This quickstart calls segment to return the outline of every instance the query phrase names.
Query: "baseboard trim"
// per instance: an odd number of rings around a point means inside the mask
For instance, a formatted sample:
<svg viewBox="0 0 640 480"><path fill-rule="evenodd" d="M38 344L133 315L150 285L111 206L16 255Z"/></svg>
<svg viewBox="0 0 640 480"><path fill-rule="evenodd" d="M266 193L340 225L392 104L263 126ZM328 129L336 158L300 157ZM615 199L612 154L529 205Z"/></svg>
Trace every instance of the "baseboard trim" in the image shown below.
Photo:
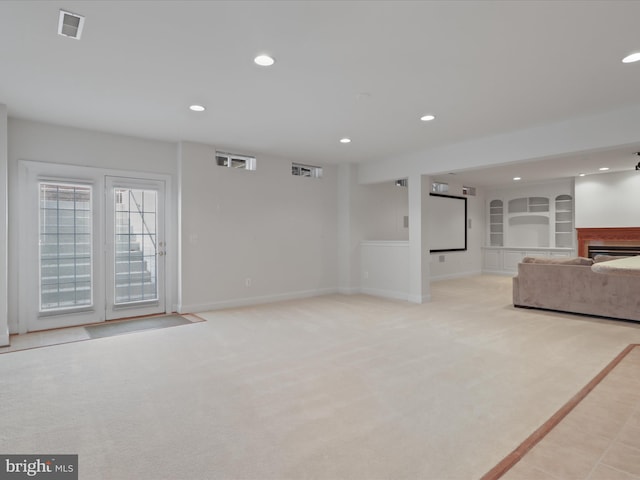
<svg viewBox="0 0 640 480"><path fill-rule="evenodd" d="M281 294L270 295L251 297L200 304L187 304L178 306L178 313L182 314L202 312L212 310L218 310L222 309L256 305L319 296L334 294L338 293L338 288L321 289L292 292Z"/></svg>
<svg viewBox="0 0 640 480"><path fill-rule="evenodd" d="M361 288L360 293L367 295L375 296L380 297L400 300L409 301L409 294L405 292L397 291L385 290L370 288Z"/></svg>
<svg viewBox="0 0 640 480"><path fill-rule="evenodd" d="M486 269L488 270L482 270L480 274L495 275L510 276L514 276L518 274L517 270L512 271L500 270L490 270Z"/></svg>
<svg viewBox="0 0 640 480"><path fill-rule="evenodd" d="M427 303L431 301L431 295L422 295L424 296L416 295L409 295L407 299L408 302L419 304Z"/></svg>
<svg viewBox="0 0 640 480"><path fill-rule="evenodd" d="M353 295L360 294L361 290L359 288L349 287L341 287L337 290L339 294L349 295Z"/></svg>
<svg viewBox="0 0 640 480"><path fill-rule="evenodd" d="M481 270L476 270L478 271L463 272L451 274L432 276L430 277L430 281L434 281L460 278L473 276L480 275L483 273Z"/></svg>
<svg viewBox="0 0 640 480"><path fill-rule="evenodd" d="M0 334L0 347L10 346L10 337L8 328L7 328L2 332Z"/></svg>

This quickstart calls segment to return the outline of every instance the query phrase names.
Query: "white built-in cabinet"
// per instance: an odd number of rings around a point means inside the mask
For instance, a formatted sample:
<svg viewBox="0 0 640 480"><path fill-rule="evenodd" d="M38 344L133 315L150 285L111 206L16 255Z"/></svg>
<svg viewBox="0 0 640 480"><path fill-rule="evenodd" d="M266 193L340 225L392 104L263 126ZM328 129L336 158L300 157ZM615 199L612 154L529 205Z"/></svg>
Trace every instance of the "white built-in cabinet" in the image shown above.
<svg viewBox="0 0 640 480"><path fill-rule="evenodd" d="M525 256L566 257L570 257L575 256L575 250L570 248L535 248L521 249L505 247L483 247L483 272L488 273L499 273L512 274L517 272L517 266Z"/></svg>
<svg viewBox="0 0 640 480"><path fill-rule="evenodd" d="M575 256L574 204L572 195L564 192L548 192L550 193L527 196L516 194L489 197L487 205L487 230L486 247L483 247L483 272L516 273L518 263L526 256Z"/></svg>

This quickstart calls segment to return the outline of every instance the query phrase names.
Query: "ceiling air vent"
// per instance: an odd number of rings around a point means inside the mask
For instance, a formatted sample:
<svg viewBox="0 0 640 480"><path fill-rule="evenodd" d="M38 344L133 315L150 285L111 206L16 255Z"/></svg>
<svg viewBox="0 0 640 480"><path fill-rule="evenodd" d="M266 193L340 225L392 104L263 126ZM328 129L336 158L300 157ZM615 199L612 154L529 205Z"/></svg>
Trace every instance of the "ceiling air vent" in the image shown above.
<svg viewBox="0 0 640 480"><path fill-rule="evenodd" d="M69 12L64 10L60 10L58 29L58 34L67 37L76 39L80 39L81 36L85 18L83 16Z"/></svg>

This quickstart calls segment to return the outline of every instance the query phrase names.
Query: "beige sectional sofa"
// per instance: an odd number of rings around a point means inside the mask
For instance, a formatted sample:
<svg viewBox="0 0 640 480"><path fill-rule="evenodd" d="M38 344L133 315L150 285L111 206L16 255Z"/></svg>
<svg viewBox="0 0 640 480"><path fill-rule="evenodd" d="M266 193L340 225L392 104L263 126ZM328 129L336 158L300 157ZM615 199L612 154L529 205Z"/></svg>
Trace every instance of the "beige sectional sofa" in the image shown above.
<svg viewBox="0 0 640 480"><path fill-rule="evenodd" d="M513 305L519 307L528 307L630 320L640 321L640 276L631 276L597 273L592 270L593 260L584 258L578 258L562 260L549 258L526 257L518 266L518 275L513 278Z"/></svg>

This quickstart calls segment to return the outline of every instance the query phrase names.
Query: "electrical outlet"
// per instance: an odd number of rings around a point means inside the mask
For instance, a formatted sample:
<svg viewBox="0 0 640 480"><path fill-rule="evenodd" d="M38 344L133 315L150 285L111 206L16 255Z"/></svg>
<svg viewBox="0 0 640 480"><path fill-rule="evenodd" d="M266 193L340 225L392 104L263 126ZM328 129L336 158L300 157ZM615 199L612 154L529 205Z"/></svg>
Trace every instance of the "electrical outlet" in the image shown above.
<svg viewBox="0 0 640 480"><path fill-rule="evenodd" d="M251 278L246 278L245 281L245 287L250 287L252 282Z"/></svg>

